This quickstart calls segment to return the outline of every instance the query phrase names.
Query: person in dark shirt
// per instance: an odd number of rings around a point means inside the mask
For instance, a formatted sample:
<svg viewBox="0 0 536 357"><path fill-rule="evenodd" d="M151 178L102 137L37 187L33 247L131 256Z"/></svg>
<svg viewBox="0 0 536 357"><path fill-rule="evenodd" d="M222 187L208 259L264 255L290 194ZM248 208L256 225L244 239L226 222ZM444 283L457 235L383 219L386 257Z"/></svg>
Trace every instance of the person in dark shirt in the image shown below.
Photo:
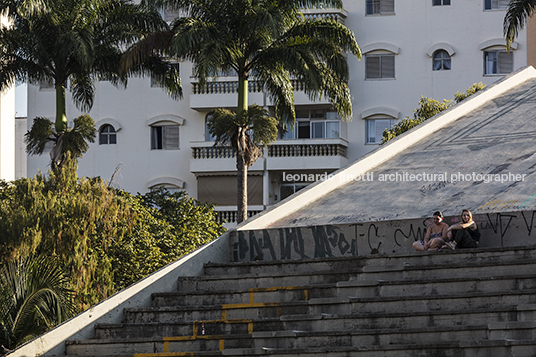
<svg viewBox="0 0 536 357"><path fill-rule="evenodd" d="M472 217L472 213L467 209L463 209L461 217L463 221L450 226L447 230L447 234L448 242L441 248L459 249L470 248L474 248L478 247L481 234L477 226Z"/></svg>

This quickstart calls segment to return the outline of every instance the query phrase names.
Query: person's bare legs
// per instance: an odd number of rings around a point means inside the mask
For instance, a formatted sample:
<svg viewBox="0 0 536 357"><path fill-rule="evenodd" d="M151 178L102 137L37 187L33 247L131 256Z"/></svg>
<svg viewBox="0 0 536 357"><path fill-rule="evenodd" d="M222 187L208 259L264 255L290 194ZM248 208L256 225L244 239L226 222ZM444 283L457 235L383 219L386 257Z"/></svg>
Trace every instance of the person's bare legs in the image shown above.
<svg viewBox="0 0 536 357"><path fill-rule="evenodd" d="M442 247L442 246L446 244L444 240L440 238L434 238L430 244L428 250L437 250Z"/></svg>
<svg viewBox="0 0 536 357"><path fill-rule="evenodd" d="M422 244L420 240L413 243L413 248L417 251L424 251L426 250L424 245Z"/></svg>

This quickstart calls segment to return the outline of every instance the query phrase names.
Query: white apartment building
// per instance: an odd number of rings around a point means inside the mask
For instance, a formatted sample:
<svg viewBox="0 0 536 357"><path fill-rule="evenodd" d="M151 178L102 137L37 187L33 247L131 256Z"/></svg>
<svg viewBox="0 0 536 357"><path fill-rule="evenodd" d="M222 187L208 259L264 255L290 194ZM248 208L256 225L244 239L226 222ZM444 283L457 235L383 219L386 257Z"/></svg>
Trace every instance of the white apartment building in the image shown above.
<svg viewBox="0 0 536 357"><path fill-rule="evenodd" d="M281 200L315 180L340 168L378 147L383 130L406 116L411 116L422 95L440 100L453 98L455 92L464 91L475 82L491 84L510 72L535 62L536 54L528 48L532 33L530 29L521 31L510 53L506 52L502 31L506 0L346 0L344 11L321 9L306 12L311 16L334 16L354 32L363 54L363 59L349 58L351 76L349 84L353 98L353 121L342 123L330 108L328 101L311 102L296 85L295 101L297 120L294 130L267 148L264 155L249 170L249 209L254 213ZM236 205L236 165L232 150L215 149L205 128L206 115L212 109L219 107L234 108L237 102L236 77L228 76L216 78L202 92L192 74L192 63L179 62L185 98L175 102L149 78L132 78L126 90L117 89L105 81L97 83L95 102L90 114L96 122L99 133L97 140L79 162L79 175L99 176L130 192L143 192L160 185L170 188L186 190L192 197L217 204L223 218L232 221ZM28 119L43 115L53 120L55 113L55 94L52 88L30 86L28 90ZM28 157L28 176L48 169L49 155ZM272 105L253 80L250 84L249 104ZM80 114L67 95L67 116L71 120Z"/></svg>
<svg viewBox="0 0 536 357"><path fill-rule="evenodd" d="M14 88L10 88L0 92L0 179L9 181L15 179L15 136L15 93ZM9 26L9 22L5 16L0 15L0 27Z"/></svg>

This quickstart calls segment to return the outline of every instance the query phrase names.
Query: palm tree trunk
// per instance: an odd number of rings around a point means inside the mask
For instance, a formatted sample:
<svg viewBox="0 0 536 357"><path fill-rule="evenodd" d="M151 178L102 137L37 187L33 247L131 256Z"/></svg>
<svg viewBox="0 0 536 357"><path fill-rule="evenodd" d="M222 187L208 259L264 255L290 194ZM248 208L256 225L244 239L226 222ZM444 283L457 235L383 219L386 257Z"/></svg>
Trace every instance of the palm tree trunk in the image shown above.
<svg viewBox="0 0 536 357"><path fill-rule="evenodd" d="M237 116L240 117L246 110L247 112L248 104L248 79L246 78L239 77L238 84L238 97Z"/></svg>
<svg viewBox="0 0 536 357"><path fill-rule="evenodd" d="M245 137L247 128L239 126L238 133L237 172L237 223L241 223L247 219L247 166L245 160L245 150L246 142ZM237 116L240 122L240 118L247 111L248 99L248 80L245 78L239 77L238 90L238 97Z"/></svg>
<svg viewBox="0 0 536 357"><path fill-rule="evenodd" d="M66 110L65 97L65 86L62 84L56 84L55 88L56 94L56 112L55 129L57 134L64 132L67 128Z"/></svg>
<svg viewBox="0 0 536 357"><path fill-rule="evenodd" d="M245 162L245 146L246 142L245 139L246 131L245 133L246 128L242 127L239 127L238 132L238 139L237 166L237 223L241 223L247 219L247 174L248 168Z"/></svg>

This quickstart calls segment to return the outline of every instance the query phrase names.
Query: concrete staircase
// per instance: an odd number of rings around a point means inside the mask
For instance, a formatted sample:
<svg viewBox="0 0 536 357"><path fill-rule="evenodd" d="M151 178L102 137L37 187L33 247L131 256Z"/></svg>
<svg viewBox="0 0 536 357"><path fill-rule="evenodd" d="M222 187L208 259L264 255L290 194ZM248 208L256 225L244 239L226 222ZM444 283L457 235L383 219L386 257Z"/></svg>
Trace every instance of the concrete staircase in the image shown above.
<svg viewBox="0 0 536 357"><path fill-rule="evenodd" d="M66 341L66 355L71 356L246 356L269 355L281 357L310 356L457 356L536 356L536 246L368 256L363 257L219 264L206 264L204 277L179 277L179 291L154 293L151 308L125 309L123 324L96 325L95 340Z"/></svg>

